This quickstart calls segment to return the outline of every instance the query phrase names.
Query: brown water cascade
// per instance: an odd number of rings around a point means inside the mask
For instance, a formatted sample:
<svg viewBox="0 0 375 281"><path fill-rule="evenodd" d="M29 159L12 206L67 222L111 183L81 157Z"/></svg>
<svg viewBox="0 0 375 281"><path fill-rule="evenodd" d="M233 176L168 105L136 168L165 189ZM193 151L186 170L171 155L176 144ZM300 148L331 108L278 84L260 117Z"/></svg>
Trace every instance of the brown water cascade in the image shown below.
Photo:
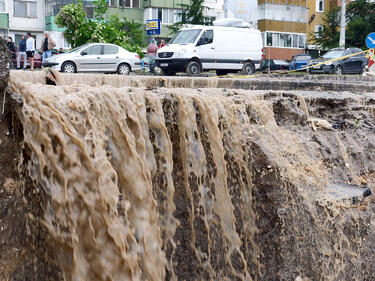
<svg viewBox="0 0 375 281"><path fill-rule="evenodd" d="M40 280L108 281L123 280L293 280L375 280L375 270L373 266L375 234L374 202L372 197L363 198L361 188L354 185L373 187L375 146L374 94L275 91L216 88L216 80L208 79L198 88L184 88L176 85L177 81L158 78L132 81L116 76L84 75L56 75L56 85L46 85L45 73L12 73L9 92L12 96L15 124L19 121L18 135L22 142L18 166L25 204L34 206L27 213L30 237L38 250L35 255L45 267L31 269ZM180 85L192 83L190 78L180 78ZM3 276L6 280L18 274L14 272Z"/></svg>

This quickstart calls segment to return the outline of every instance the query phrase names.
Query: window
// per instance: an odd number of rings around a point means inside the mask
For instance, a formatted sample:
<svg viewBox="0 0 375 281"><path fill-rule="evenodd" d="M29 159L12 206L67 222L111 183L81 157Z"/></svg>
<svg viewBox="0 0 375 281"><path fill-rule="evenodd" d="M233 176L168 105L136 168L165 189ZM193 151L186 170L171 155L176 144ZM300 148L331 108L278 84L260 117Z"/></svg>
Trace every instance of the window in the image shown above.
<svg viewBox="0 0 375 281"><path fill-rule="evenodd" d="M316 0L316 12L324 12L324 0Z"/></svg>
<svg viewBox="0 0 375 281"><path fill-rule="evenodd" d="M298 38L298 48L305 48L306 42L306 36L302 35L299 35Z"/></svg>
<svg viewBox="0 0 375 281"><path fill-rule="evenodd" d="M0 12L6 12L6 0L0 0Z"/></svg>
<svg viewBox="0 0 375 281"><path fill-rule="evenodd" d="M159 8L157 11L157 19L158 19L162 22L163 22L162 17L162 9Z"/></svg>
<svg viewBox="0 0 375 281"><path fill-rule="evenodd" d="M175 21L174 10L172 9L162 9L162 20L163 24L173 24Z"/></svg>
<svg viewBox="0 0 375 281"><path fill-rule="evenodd" d="M37 17L37 11L36 13L37 6L36 8L37 4L36 2L27 1L14 1L14 16L17 17Z"/></svg>
<svg viewBox="0 0 375 281"><path fill-rule="evenodd" d="M292 37L293 35L292 46L293 48L297 48L298 46L298 36L300 35L293 34Z"/></svg>
<svg viewBox="0 0 375 281"><path fill-rule="evenodd" d="M86 13L86 17L90 19L94 18L94 7L86 7L84 8Z"/></svg>
<svg viewBox="0 0 375 281"><path fill-rule="evenodd" d="M200 39L199 40L197 45L202 45L211 44L213 41L213 30L207 30L205 31L204 31Z"/></svg>
<svg viewBox="0 0 375 281"><path fill-rule="evenodd" d="M194 43L196 39L201 32L203 30L199 29L189 29L187 30L182 30L177 33L170 41L169 44L179 44Z"/></svg>
<svg viewBox="0 0 375 281"><path fill-rule="evenodd" d="M108 0L108 6L111 7L116 7L116 1L118 0Z"/></svg>
<svg viewBox="0 0 375 281"><path fill-rule="evenodd" d="M281 33L280 36L280 46L283 47L291 47L292 45L292 38L291 34L285 34Z"/></svg>
<svg viewBox="0 0 375 281"><path fill-rule="evenodd" d="M267 33L266 40L266 46L272 46L273 45L272 42L272 33Z"/></svg>
<svg viewBox="0 0 375 281"><path fill-rule="evenodd" d="M305 48L305 45L306 35L284 33L270 32L266 32L265 37L266 42L266 46L270 47L270 46L275 47L279 47L298 48Z"/></svg>
<svg viewBox="0 0 375 281"><path fill-rule="evenodd" d="M272 36L272 46L280 46L280 34L278 33L273 33Z"/></svg>
<svg viewBox="0 0 375 281"><path fill-rule="evenodd" d="M320 25L315 25L315 34L317 38L321 37L321 34L323 30L323 27Z"/></svg>
<svg viewBox="0 0 375 281"><path fill-rule="evenodd" d="M102 45L93 45L95 46L91 46L85 49L84 52L86 52L87 55L101 55L101 53Z"/></svg>
<svg viewBox="0 0 375 281"><path fill-rule="evenodd" d="M182 10L176 10L174 11L175 15L175 22L181 22L183 18L184 13L183 12Z"/></svg>
<svg viewBox="0 0 375 281"><path fill-rule="evenodd" d="M120 7L133 8L139 8L139 0L119 0L119 5Z"/></svg>
<svg viewBox="0 0 375 281"><path fill-rule="evenodd" d="M104 45L104 55L118 54L116 53L118 53L118 47L110 45Z"/></svg>
<svg viewBox="0 0 375 281"><path fill-rule="evenodd" d="M178 9L172 9L152 8L147 8L146 10L145 8L144 18L145 22L148 20L153 20L158 19L160 20L162 24L173 24L181 21L182 17L181 12L182 14L182 10ZM133 2L136 0L132 0Z"/></svg>

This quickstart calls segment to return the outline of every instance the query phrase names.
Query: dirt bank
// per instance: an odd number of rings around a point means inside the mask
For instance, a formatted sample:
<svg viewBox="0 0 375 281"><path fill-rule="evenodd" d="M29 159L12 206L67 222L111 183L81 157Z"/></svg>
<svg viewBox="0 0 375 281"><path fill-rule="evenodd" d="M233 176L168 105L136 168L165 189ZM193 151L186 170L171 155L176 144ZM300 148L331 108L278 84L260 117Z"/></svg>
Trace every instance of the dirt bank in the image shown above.
<svg viewBox="0 0 375 281"><path fill-rule="evenodd" d="M19 138L1 137L0 150L9 161L22 152L23 170L35 180L33 185L23 173L21 178L14 168L5 171L2 176L30 184L27 192L17 191L11 199L21 203L22 193L27 199L18 212L22 218L11 224L11 216L4 224L17 230L13 236L17 244L25 240L24 213L30 213L42 221L32 220L31 244L36 244L35 251L19 265L39 257L38 267L15 270L4 276L20 280L30 271L30 280L58 280L60 271L67 279L94 280L239 280L294 280L298 276L318 280L375 280L375 271L373 267L375 234L374 200L371 196L363 198L365 187L374 188L375 125L374 116L375 94L361 89L361 94L345 92L248 90L243 82L236 82L246 89L220 89L225 80L147 78L142 80L95 75L58 76L56 86L45 85L45 76L40 73L13 73L12 93L22 102L11 107L19 123ZM196 85L200 88L176 89L176 85ZM10 242L2 249L11 254ZM1 130L6 132L8 123L4 120ZM45 255L40 253L39 248L51 250ZM12 264L4 254L4 264ZM28 243L19 246L28 249ZM19 146L22 138L25 147Z"/></svg>

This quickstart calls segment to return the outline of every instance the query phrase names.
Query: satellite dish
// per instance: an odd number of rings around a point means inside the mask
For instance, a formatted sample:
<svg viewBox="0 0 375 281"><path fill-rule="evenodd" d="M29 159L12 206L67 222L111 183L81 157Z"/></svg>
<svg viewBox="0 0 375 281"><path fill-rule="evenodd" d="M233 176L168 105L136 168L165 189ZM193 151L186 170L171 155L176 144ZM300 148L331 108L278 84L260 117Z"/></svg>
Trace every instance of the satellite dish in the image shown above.
<svg viewBox="0 0 375 281"><path fill-rule="evenodd" d="M249 28L250 26L251 25L247 22L241 19L235 18L226 18L224 19L220 19L213 21L213 25L216 26L225 26L232 27Z"/></svg>

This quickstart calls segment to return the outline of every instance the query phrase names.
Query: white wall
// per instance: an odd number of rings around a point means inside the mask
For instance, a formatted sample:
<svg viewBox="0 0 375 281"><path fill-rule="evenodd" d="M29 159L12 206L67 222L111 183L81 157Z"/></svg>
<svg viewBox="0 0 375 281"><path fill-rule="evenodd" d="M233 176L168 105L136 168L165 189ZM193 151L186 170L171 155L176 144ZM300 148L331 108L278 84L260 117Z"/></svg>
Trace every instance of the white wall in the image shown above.
<svg viewBox="0 0 375 281"><path fill-rule="evenodd" d="M14 1L12 0L8 0L9 24L9 29L14 30L27 30L37 32L42 32L44 31L45 23L45 1L41 0L36 1L37 2L37 18L15 17L13 16L14 12ZM30 0L26 0L26 1L35 2Z"/></svg>
<svg viewBox="0 0 375 281"><path fill-rule="evenodd" d="M65 42L65 41L64 37L63 32L55 31L49 31L49 36L55 41L56 45L55 49L59 49L61 48L66 49L71 48L63 42Z"/></svg>

